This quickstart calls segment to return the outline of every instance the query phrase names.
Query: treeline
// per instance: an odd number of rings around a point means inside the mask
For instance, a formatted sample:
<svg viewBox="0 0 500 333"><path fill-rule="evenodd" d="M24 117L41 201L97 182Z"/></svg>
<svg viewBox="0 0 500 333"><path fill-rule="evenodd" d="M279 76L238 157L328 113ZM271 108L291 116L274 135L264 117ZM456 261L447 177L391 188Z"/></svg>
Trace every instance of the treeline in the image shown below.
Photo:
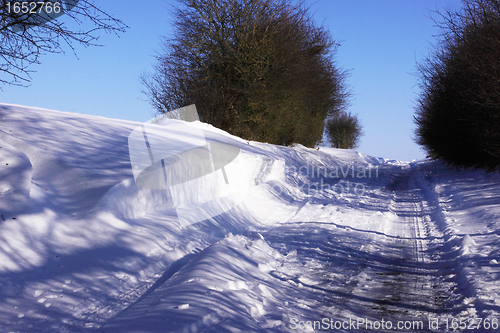
<svg viewBox="0 0 500 333"><path fill-rule="evenodd" d="M418 103L415 120L417 125L416 142L424 147L430 157L437 158L457 167L495 169L500 165L500 0L463 0L463 7L457 10L444 13L440 25L442 33L432 55L419 66L421 93Z"/></svg>

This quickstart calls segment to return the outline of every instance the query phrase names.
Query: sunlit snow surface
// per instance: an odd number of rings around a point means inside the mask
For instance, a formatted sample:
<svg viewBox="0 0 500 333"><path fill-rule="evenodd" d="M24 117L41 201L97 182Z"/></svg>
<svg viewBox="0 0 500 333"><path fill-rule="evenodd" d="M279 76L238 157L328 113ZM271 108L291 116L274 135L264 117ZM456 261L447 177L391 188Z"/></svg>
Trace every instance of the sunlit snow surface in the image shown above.
<svg viewBox="0 0 500 333"><path fill-rule="evenodd" d="M326 331L312 325L323 320L344 321L422 321L425 329L399 331L452 331L452 319L466 319L468 325L477 325L480 319L492 323L500 318L500 175L487 173L451 170L438 162L421 161L409 163L373 158L354 151L277 146L242 140L198 121L190 125L240 145L238 171L250 186L244 201L222 214L192 225L180 224L170 192L136 187L129 157L128 136L141 123L3 104L0 108L0 304L0 332L281 332ZM190 205L210 196L214 189L200 181L196 192L184 192L175 203ZM428 319L439 319L439 329L428 329ZM343 332L371 331L346 327L334 331ZM495 332L482 326L474 332ZM208 205L203 210L217 209Z"/></svg>

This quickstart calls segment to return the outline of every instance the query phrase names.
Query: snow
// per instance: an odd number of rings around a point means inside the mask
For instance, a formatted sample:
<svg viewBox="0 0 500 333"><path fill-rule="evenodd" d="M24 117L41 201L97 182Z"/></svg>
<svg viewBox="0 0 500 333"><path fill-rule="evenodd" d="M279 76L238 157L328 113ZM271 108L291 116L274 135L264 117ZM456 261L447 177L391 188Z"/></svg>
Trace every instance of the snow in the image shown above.
<svg viewBox="0 0 500 333"><path fill-rule="evenodd" d="M375 331L419 331L452 332L452 320L464 319L472 325L500 320L500 218L499 175L482 171L455 171L436 161L401 162L367 156L357 151L328 148L310 149L300 145L285 147L243 140L199 121L189 123L165 119L154 125L0 103L0 323L0 332L257 332L334 331L334 325L373 322L423 321L424 328L398 329L385 326ZM220 142L238 148L238 155L211 173L160 189L137 186L136 179L150 165L142 164L147 155L134 155L134 132L143 125L159 133L150 141L157 156L173 158L206 142ZM354 332L367 329L348 325L335 331ZM178 150L167 150L162 140L168 140ZM494 328L476 327L477 332L494 332ZM428 325L438 318L438 329Z"/></svg>

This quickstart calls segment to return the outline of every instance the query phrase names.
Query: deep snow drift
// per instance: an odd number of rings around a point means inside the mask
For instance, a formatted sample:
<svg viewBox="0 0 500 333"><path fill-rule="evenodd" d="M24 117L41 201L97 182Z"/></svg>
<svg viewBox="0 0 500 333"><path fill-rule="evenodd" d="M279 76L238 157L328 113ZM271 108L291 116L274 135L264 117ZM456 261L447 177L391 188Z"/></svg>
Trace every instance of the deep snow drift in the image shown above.
<svg viewBox="0 0 500 333"><path fill-rule="evenodd" d="M407 163L373 158L354 151L277 146L243 140L200 122L188 123L194 129L206 131L208 137L238 145L239 153L224 177L247 184L244 200L208 219L202 212L220 209L221 201L213 200L214 186L205 178L197 180L195 190L178 191L174 199L168 190L139 188L135 183L129 154L128 137L141 123L48 110L0 104L0 332L193 332L412 331L464 331L463 325L479 332L497 332L500 315L500 177L496 173L453 171L438 162L422 161ZM180 210L201 222L180 224Z"/></svg>

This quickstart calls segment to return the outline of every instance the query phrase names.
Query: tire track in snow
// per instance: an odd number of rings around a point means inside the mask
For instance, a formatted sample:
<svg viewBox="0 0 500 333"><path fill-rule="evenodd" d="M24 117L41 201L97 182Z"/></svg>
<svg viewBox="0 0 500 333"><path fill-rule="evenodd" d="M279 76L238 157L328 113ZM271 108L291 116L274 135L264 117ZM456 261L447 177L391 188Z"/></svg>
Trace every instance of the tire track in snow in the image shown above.
<svg viewBox="0 0 500 333"><path fill-rule="evenodd" d="M449 285L450 292L443 299L446 303L446 307L448 311L441 316L449 321L463 319L470 320L474 323L489 317L490 313L485 308L484 304L478 295L473 279L471 281L467 273L466 262L461 257L464 240L453 234L450 228L450 222L447 218L437 193L434 188L429 185L426 180L420 166L416 166L414 179L429 204L429 215L431 218L435 232L441 234L441 242L434 247L434 256L440 259L440 270L441 280L444 285ZM484 329L479 331L489 331Z"/></svg>
<svg viewBox="0 0 500 333"><path fill-rule="evenodd" d="M429 247L429 236L425 231L424 223L425 215L422 206L423 197L411 180L410 171L406 170L401 173L396 174L386 188L394 190L391 200L390 209L397 217L393 219L388 219L386 228L387 236L383 242L383 250L387 255L387 262L381 266L382 270L375 273L380 279L381 285L377 303L381 306L379 310L384 314L392 315L399 320L421 320L425 323L428 316L438 312L441 306L435 302L434 291L432 279L436 272L436 267L426 252Z"/></svg>
<svg viewBox="0 0 500 333"><path fill-rule="evenodd" d="M358 277L359 283L355 286L341 311L336 311L336 318L355 318L374 322L389 321L394 325L399 321L408 321L408 326L404 332L428 331L428 319L437 317L447 311L447 301L452 298L451 291L456 283L443 280L439 275L442 263L438 256L432 257L430 249L436 244L444 241L438 237L434 237L436 230L426 209L425 197L413 178L413 171L407 169L393 174L386 187L387 190L392 192L389 210L394 214L394 218L386 218L384 222L384 236L373 237L371 242L368 246L369 258ZM376 331L394 332L396 327L389 328Z"/></svg>

